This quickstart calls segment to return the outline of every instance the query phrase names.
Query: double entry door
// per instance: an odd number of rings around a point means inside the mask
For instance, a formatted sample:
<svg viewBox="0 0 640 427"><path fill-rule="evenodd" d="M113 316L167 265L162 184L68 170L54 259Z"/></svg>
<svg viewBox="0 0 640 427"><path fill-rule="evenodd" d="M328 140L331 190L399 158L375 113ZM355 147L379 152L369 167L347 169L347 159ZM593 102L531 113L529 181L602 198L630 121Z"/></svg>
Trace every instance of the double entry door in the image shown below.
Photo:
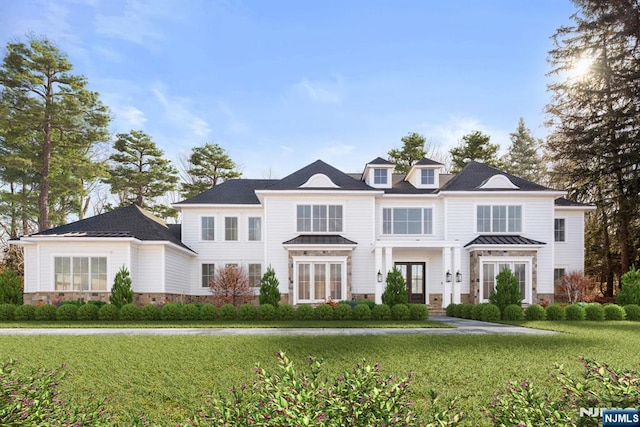
<svg viewBox="0 0 640 427"><path fill-rule="evenodd" d="M401 273L406 282L409 303L425 304L425 290L426 286L425 277L425 262L396 262L395 266Z"/></svg>

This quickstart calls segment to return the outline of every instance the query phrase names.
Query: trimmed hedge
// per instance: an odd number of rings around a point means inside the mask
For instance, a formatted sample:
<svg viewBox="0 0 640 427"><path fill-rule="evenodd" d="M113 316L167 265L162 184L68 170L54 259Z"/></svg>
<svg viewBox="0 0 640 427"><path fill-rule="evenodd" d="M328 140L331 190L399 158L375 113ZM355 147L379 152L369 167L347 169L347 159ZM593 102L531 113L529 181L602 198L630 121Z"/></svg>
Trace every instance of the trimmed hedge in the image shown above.
<svg viewBox="0 0 640 427"><path fill-rule="evenodd" d="M342 303L337 305L334 309L334 318L337 320L352 320L353 310L349 304L344 304Z"/></svg>
<svg viewBox="0 0 640 427"><path fill-rule="evenodd" d="M182 319L182 307L175 303L165 303L160 309L160 318L165 321L176 321Z"/></svg>
<svg viewBox="0 0 640 427"><path fill-rule="evenodd" d="M220 319L229 321L231 320L235 320L237 315L237 311L235 307L233 304L227 303L228 304L224 304L219 308L218 313Z"/></svg>
<svg viewBox="0 0 640 427"><path fill-rule="evenodd" d="M388 305L384 304L379 304L374 307L371 311L371 315L372 319L377 320L390 320L392 317L391 309Z"/></svg>
<svg viewBox="0 0 640 427"><path fill-rule="evenodd" d="M466 319L472 319L472 313L474 306L475 305L471 304L465 303L466 304L462 304L462 308L460 310L461 318Z"/></svg>
<svg viewBox="0 0 640 427"><path fill-rule="evenodd" d="M16 307L14 314L14 320L19 321L29 321L35 319L35 306L26 304L28 305L20 305Z"/></svg>
<svg viewBox="0 0 640 427"><path fill-rule="evenodd" d="M321 304L316 307L315 306L314 315L315 319L322 320L333 320L334 318L334 309L331 305L327 304Z"/></svg>
<svg viewBox="0 0 640 427"><path fill-rule="evenodd" d="M255 320L257 316L257 307L250 303L245 303L240 306L238 310L238 318L241 320L248 321Z"/></svg>
<svg viewBox="0 0 640 427"><path fill-rule="evenodd" d="M200 308L198 304L192 303L187 303L182 308L182 320L189 320L189 321L201 319L201 312Z"/></svg>
<svg viewBox="0 0 640 427"><path fill-rule="evenodd" d="M458 304L452 303L450 303L446 308L446 315L450 317L455 317L456 309L456 308Z"/></svg>
<svg viewBox="0 0 640 427"><path fill-rule="evenodd" d="M624 306L625 311L626 315L626 319L632 321L640 321L640 305L634 304L629 304Z"/></svg>
<svg viewBox="0 0 640 427"><path fill-rule="evenodd" d="M78 306L73 304L63 304L57 309L56 314L56 320L61 321L72 321L77 319L77 314Z"/></svg>
<svg viewBox="0 0 640 427"><path fill-rule="evenodd" d="M356 304L356 306L354 307L352 315L354 320L367 320L371 319L372 313L372 312L368 304Z"/></svg>
<svg viewBox="0 0 640 427"><path fill-rule="evenodd" d="M98 312L98 316L99 320L106 321L114 321L119 319L119 311L118 307L112 304L106 304L100 308Z"/></svg>
<svg viewBox="0 0 640 427"><path fill-rule="evenodd" d="M295 318L298 320L313 320L315 314L312 306L307 304L299 304L295 312Z"/></svg>
<svg viewBox="0 0 640 427"><path fill-rule="evenodd" d="M292 305L287 303L288 304L279 304L277 308L276 309L276 314L278 319L281 320L293 320L295 317L295 310Z"/></svg>
<svg viewBox="0 0 640 427"><path fill-rule="evenodd" d="M14 320L14 318L16 307L14 304L10 304L6 303L7 304L0 304L0 321L9 321Z"/></svg>
<svg viewBox="0 0 640 427"><path fill-rule="evenodd" d="M501 320L501 314L500 310L496 304L489 303L483 307L481 315L481 320L487 322L495 322Z"/></svg>
<svg viewBox="0 0 640 427"><path fill-rule="evenodd" d="M597 303L590 303L585 308L585 319L591 321L602 321L605 319L605 315L603 307Z"/></svg>
<svg viewBox="0 0 640 427"><path fill-rule="evenodd" d="M85 321L93 321L98 320L99 308L97 305L88 303L83 305L78 308L76 315L78 320Z"/></svg>
<svg viewBox="0 0 640 427"><path fill-rule="evenodd" d="M410 311L408 305L403 303L399 303L391 307L392 317L395 320L409 320L410 318Z"/></svg>
<svg viewBox="0 0 640 427"><path fill-rule="evenodd" d="M146 304L146 305L142 307L141 312L142 318L145 320L152 321L161 319L160 318L160 310L158 306L154 304Z"/></svg>
<svg viewBox="0 0 640 427"><path fill-rule="evenodd" d="M571 304L573 305L570 305L565 308L566 320L573 321L581 321L585 319L585 310L580 306L576 304Z"/></svg>
<svg viewBox="0 0 640 427"><path fill-rule="evenodd" d="M53 305L48 304L36 307L35 314L35 320L44 321L52 321L56 319L56 315L57 307Z"/></svg>
<svg viewBox="0 0 640 427"><path fill-rule="evenodd" d="M218 316L218 310L216 306L212 304L205 304L201 307L200 311L201 319L204 320L216 320Z"/></svg>
<svg viewBox="0 0 640 427"><path fill-rule="evenodd" d="M276 319L276 310L275 306L269 303L260 304L257 310L257 315L259 320L264 320L268 321Z"/></svg>
<svg viewBox="0 0 640 427"><path fill-rule="evenodd" d="M135 304L131 303L127 303L121 307L120 312L120 316L121 320L133 321L140 320L142 316L142 314L140 310Z"/></svg>
<svg viewBox="0 0 640 427"><path fill-rule="evenodd" d="M410 319L416 321L428 320L429 316L428 309L426 305L422 304L410 304L409 307L410 315Z"/></svg>
<svg viewBox="0 0 640 427"><path fill-rule="evenodd" d="M531 321L537 321L546 319L546 313L545 308L538 304L532 304L527 307L524 314L526 320Z"/></svg>
<svg viewBox="0 0 640 427"><path fill-rule="evenodd" d="M561 321L565 320L566 316L564 308L559 304L555 303L550 305L546 308L546 316L547 320L556 321Z"/></svg>
<svg viewBox="0 0 640 427"><path fill-rule="evenodd" d="M626 316L626 313L623 307L615 304L608 304L603 307L604 311L605 318L606 320L617 321L625 320Z"/></svg>
<svg viewBox="0 0 640 427"><path fill-rule="evenodd" d="M516 321L523 320L524 316L522 308L519 304L508 304L505 308L502 314L502 319L509 321Z"/></svg>

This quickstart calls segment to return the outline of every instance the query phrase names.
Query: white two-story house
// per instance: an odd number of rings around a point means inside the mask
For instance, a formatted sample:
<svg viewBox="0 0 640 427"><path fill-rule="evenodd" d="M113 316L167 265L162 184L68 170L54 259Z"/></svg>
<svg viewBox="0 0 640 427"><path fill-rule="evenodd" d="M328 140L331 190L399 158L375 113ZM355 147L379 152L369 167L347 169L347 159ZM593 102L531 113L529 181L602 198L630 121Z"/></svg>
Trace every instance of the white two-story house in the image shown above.
<svg viewBox="0 0 640 427"><path fill-rule="evenodd" d="M395 165L379 157L366 164L362 173L347 174L319 160L281 179L234 179L174 205L182 214L182 225L169 225L133 205L25 237L11 243L25 247L25 303L71 299L107 299L116 272L124 265L131 273L137 303L176 301L206 301L210 296L209 283L217 269L231 265L242 268L255 288L269 265L275 270L283 300L292 304L317 303L333 300L369 299L380 303L387 273L397 267L406 279L410 302L445 308L450 302L486 302L500 270L508 266L518 278L525 303L553 300L555 281L566 272L584 269L584 213L592 207L565 200L565 192L547 188L474 161L456 175L444 174L442 164L424 157L405 175L394 174Z"/></svg>

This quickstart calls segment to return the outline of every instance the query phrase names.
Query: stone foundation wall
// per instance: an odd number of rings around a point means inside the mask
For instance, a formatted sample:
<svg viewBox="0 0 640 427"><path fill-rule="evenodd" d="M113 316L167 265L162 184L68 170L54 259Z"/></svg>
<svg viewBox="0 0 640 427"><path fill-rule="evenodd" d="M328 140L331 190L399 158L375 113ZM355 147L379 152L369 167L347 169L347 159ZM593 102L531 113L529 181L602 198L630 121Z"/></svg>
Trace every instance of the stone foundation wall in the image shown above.
<svg viewBox="0 0 640 427"><path fill-rule="evenodd" d="M80 300L85 302L92 301L102 301L107 303L109 302L110 292L37 292L33 293L24 293L23 300L25 304L33 305L40 304L52 304L56 305L65 301Z"/></svg>

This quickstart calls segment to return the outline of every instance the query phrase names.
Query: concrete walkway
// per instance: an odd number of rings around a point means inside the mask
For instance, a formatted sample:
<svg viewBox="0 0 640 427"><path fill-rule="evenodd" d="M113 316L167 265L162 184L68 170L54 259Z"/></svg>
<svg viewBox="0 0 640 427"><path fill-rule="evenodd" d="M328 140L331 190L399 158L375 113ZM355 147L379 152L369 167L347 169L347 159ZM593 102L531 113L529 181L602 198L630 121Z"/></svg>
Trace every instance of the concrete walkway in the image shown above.
<svg viewBox="0 0 640 427"><path fill-rule="evenodd" d="M431 320L437 321L456 326L453 328L0 328L0 335L67 335L71 336L90 335L196 335L229 336L273 335L405 335L409 334L432 335L481 335L492 334L515 335L553 335L557 332L514 326L441 316L431 316Z"/></svg>

